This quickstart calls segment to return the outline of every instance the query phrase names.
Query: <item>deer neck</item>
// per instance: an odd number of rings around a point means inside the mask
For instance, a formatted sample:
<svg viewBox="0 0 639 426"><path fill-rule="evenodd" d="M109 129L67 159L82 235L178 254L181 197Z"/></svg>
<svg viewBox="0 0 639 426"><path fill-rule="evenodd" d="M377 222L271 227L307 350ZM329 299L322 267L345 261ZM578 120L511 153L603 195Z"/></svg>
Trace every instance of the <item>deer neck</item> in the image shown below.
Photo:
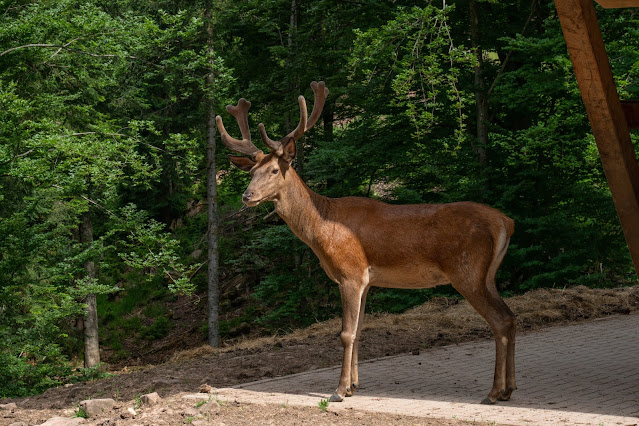
<svg viewBox="0 0 639 426"><path fill-rule="evenodd" d="M274 201L275 209L277 213L287 224L296 235L304 242L313 248L316 238L319 234L318 230L327 223L327 218L330 213L330 199L313 192L301 179L294 169L289 168L286 178L286 182L279 195Z"/></svg>

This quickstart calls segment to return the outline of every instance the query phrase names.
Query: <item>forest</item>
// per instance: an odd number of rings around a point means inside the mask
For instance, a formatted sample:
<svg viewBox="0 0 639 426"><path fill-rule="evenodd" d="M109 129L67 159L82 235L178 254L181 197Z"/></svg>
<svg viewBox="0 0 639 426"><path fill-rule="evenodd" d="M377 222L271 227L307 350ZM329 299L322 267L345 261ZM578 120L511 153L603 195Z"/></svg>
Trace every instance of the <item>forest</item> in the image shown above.
<svg viewBox="0 0 639 426"><path fill-rule="evenodd" d="M364 0L143 0L0 0L0 351L0 397L26 396L54 386L101 375L101 363L87 364L85 330L97 324L100 348L109 348L109 362L126 362L133 354L121 341L132 336L142 345L166 335L174 325L166 305L181 300L205 307L210 282L219 289L219 344L237 336L285 333L340 314L339 290L323 272L316 257L273 212L272 204L244 208L240 198L251 177L228 163L229 150L221 143L212 116L221 115L231 136L240 137L239 128L224 107L244 97L253 103L248 119L257 144L257 123L264 123L270 136L285 135L296 125L299 114L297 96L303 94L312 109L311 81L324 81L331 92L316 127L298 142L295 170L315 192L331 197L362 196L398 204L474 201L496 207L515 220L515 233L497 279L501 294L509 296L544 287L613 287L636 284L636 277L578 89L552 0L462 0L458 1ZM621 99L639 99L639 14L637 9L596 10ZM372 290L367 311L400 312L436 296L460 297L450 286L424 290ZM206 308L190 319L202 345L211 340Z"/></svg>

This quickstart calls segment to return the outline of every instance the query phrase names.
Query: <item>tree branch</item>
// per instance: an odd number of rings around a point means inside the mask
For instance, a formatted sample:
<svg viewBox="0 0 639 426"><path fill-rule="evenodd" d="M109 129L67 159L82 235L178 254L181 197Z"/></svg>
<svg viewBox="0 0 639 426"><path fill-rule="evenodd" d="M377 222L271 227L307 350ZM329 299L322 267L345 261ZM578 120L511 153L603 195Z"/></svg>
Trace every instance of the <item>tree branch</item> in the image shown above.
<svg viewBox="0 0 639 426"><path fill-rule="evenodd" d="M79 133L73 133L68 136L80 136L96 134L104 135L109 136L114 136L131 137L127 135L119 133L111 133L93 132L83 132Z"/></svg>
<svg viewBox="0 0 639 426"><path fill-rule="evenodd" d="M28 155L32 153L33 151L33 149L31 149L21 154L16 155L11 159L0 163L1 165L5 165L8 164L17 159ZM2 176L6 176L8 175L4 175Z"/></svg>
<svg viewBox="0 0 639 426"><path fill-rule="evenodd" d="M97 54L77 49L68 48L69 44L78 39L75 39L70 42L63 45L55 44L40 43L36 43L28 44L11 48L5 51L0 53L0 57L12 52L16 50L27 48L37 47L46 48L58 48L59 50L51 56L53 57L58 54L60 50L64 49L72 53L87 55L93 57L112 58L119 57L123 57L137 60L138 58L134 56L122 56L114 54Z"/></svg>
<svg viewBox="0 0 639 426"><path fill-rule="evenodd" d="M26 45L11 48L1 53L0 52L0 56L2 56L13 51L20 49L32 47L45 47L49 48L56 47L62 47L60 46L49 44L28 44Z"/></svg>
<svg viewBox="0 0 639 426"><path fill-rule="evenodd" d="M28 155L33 152L33 149L31 149L21 154L16 155L14 158L15 159L23 157Z"/></svg>

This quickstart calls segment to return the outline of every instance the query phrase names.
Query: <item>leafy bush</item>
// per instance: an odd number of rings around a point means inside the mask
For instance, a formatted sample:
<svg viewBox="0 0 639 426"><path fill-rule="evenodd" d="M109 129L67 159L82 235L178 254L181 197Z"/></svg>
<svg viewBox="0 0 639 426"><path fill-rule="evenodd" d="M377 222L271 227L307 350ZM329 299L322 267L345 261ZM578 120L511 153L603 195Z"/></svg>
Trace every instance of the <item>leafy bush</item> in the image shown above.
<svg viewBox="0 0 639 426"><path fill-rule="evenodd" d="M160 317L155 320L151 325L147 327L142 329L140 335L145 338L149 340L153 340L161 338L165 336L169 333L170 327L170 323L168 317Z"/></svg>
<svg viewBox="0 0 639 426"><path fill-rule="evenodd" d="M71 376L71 369L68 364L66 357L62 355L59 346L52 344L42 348L32 348L35 353L24 352L15 354L5 351L0 352L0 397L21 397L40 393L50 387L56 386L64 382L66 377Z"/></svg>

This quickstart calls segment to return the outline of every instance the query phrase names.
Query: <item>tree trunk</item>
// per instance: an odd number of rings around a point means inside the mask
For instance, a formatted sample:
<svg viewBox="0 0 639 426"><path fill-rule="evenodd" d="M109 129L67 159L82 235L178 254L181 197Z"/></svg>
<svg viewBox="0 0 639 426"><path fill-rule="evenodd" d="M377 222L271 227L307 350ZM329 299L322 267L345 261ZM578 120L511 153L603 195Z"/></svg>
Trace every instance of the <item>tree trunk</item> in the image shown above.
<svg viewBox="0 0 639 426"><path fill-rule="evenodd" d="M214 33L212 12L209 8L206 13L208 20L207 30L208 34L209 72L207 79L208 91L207 144L207 190L208 236L207 240L208 246L208 322L208 344L214 347L219 347L219 288L218 263L219 259L218 242L218 234L216 166L216 136L215 113L215 94L214 85L215 81L214 68Z"/></svg>
<svg viewBox="0 0 639 426"><path fill-rule="evenodd" d="M473 148L477 154L481 166L487 166L487 157L486 148L488 144L488 102L483 73L483 52L480 44L479 21L479 15L476 0L469 0L469 7L470 17L471 47L475 50L477 57L477 64L474 70L474 86L476 105L476 132L477 138Z"/></svg>
<svg viewBox="0 0 639 426"><path fill-rule="evenodd" d="M291 0L288 40L289 58L295 54L295 35L297 34L298 24L298 0ZM296 171L300 177L304 178L305 149L304 148L304 136L296 142ZM300 92L300 85L296 74L293 74L293 81L290 85L290 91L299 94ZM292 68L289 60L289 70ZM287 134L291 130L287 129Z"/></svg>
<svg viewBox="0 0 639 426"><path fill-rule="evenodd" d="M332 105L329 101L325 105L323 113L323 120L324 140L332 142L333 140L333 127L334 117Z"/></svg>
<svg viewBox="0 0 639 426"><path fill-rule="evenodd" d="M100 363L99 340L98 328L97 309L96 294L91 294L86 296L85 300L86 306L86 315L83 322L84 334L84 367L87 368L97 367ZM87 246L93 242L93 226L90 211L83 215L79 230L81 243L86 243ZM92 279L96 277L95 270L95 265L93 260L88 260L84 266L86 276Z"/></svg>

